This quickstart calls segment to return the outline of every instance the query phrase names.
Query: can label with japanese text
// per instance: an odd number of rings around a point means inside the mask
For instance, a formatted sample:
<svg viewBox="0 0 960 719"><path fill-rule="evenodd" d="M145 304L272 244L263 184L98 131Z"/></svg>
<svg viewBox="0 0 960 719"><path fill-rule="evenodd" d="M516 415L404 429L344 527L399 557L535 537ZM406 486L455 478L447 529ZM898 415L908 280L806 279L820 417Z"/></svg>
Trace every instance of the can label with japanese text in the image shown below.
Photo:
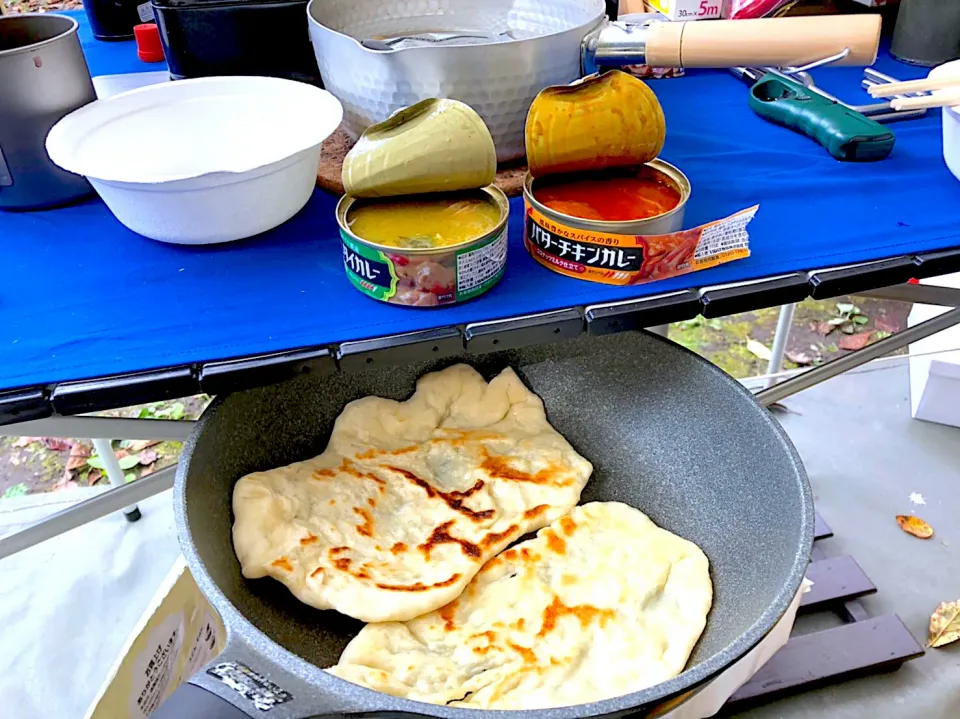
<svg viewBox="0 0 960 719"><path fill-rule="evenodd" d="M346 223L347 212L354 202L353 198L343 197L337 210L342 246L344 268L348 279L357 290L374 299L404 306L423 307L445 306L470 300L488 291L501 279L506 265L507 249L507 219L509 208L506 198L496 187L484 188L501 209L501 220L495 229L484 236L463 244L441 249L413 249L383 246L366 241L350 232Z"/></svg>

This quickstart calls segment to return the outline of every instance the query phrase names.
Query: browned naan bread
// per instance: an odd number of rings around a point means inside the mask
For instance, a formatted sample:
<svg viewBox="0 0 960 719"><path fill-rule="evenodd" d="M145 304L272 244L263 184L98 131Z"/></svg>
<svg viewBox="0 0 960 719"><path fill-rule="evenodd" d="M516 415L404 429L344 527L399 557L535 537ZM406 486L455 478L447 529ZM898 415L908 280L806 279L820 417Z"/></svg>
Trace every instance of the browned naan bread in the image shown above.
<svg viewBox="0 0 960 719"><path fill-rule="evenodd" d="M593 468L548 424L542 403L509 368L488 383L470 366L459 365L421 377L415 394L404 403L372 396L350 403L337 420L327 450L316 458L241 478L234 488L234 546L246 578L271 576L285 584L301 601L321 609L331 608L365 621L407 620L438 608L457 598L484 563L522 535L551 523L574 507Z"/></svg>

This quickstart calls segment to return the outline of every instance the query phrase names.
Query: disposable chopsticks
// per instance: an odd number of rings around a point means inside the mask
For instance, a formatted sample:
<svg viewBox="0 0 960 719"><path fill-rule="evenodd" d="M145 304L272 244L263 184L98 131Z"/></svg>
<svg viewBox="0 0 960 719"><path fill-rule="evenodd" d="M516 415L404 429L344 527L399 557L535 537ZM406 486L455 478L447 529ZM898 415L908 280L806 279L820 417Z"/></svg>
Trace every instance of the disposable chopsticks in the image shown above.
<svg viewBox="0 0 960 719"><path fill-rule="evenodd" d="M951 88L960 88L960 76L956 77L930 78L917 80L873 85L867 90L872 97L889 97L899 95L915 93L935 92L942 89Z"/></svg>
<svg viewBox="0 0 960 719"><path fill-rule="evenodd" d="M891 101L891 107L896 111L924 109L956 105L960 105L960 87L957 91L940 93L933 95L929 95L916 97L896 98Z"/></svg>

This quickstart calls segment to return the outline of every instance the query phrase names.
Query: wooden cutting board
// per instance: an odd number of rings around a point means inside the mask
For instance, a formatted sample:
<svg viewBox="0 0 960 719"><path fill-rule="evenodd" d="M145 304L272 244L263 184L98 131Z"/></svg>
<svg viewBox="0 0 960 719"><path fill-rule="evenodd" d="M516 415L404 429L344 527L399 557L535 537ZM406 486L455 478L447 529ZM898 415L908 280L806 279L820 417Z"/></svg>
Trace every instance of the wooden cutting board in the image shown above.
<svg viewBox="0 0 960 719"><path fill-rule="evenodd" d="M341 127L324 142L317 178L317 185L322 189L337 195L345 194L341 177L344 158L355 143ZM526 161L522 159L499 167L494 183L508 196L516 196L522 194L522 185L527 169Z"/></svg>

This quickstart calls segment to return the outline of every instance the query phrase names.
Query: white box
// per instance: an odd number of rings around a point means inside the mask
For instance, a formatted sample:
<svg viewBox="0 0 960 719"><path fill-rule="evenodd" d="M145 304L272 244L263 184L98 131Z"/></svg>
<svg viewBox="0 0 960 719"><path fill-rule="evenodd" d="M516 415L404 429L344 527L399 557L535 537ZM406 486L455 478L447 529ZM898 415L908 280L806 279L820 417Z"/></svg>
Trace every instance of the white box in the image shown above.
<svg viewBox="0 0 960 719"><path fill-rule="evenodd" d="M728 16L730 4L729 0L646 0L647 5L666 16L671 20L680 21L685 21L709 19L720 19Z"/></svg>
<svg viewBox="0 0 960 719"><path fill-rule="evenodd" d="M199 589L181 556L163 582L129 638L97 696L88 709L85 719L146 719L177 687L221 652L225 639L225 630L219 616Z"/></svg>
<svg viewBox="0 0 960 719"><path fill-rule="evenodd" d="M960 427L960 325L945 330L909 346L909 363L911 406L911 414L913 418L956 427ZM908 326L913 326L946 312L952 308L915 304L908 317ZM926 284L960 289L960 273L921 281Z"/></svg>

